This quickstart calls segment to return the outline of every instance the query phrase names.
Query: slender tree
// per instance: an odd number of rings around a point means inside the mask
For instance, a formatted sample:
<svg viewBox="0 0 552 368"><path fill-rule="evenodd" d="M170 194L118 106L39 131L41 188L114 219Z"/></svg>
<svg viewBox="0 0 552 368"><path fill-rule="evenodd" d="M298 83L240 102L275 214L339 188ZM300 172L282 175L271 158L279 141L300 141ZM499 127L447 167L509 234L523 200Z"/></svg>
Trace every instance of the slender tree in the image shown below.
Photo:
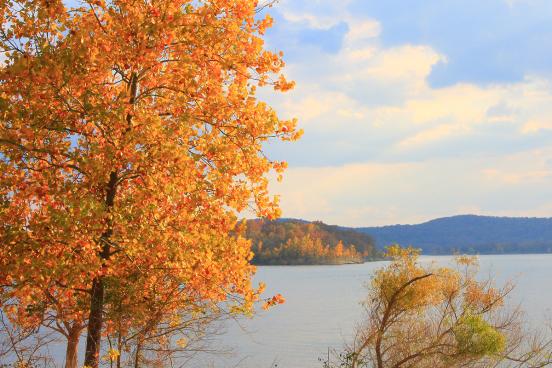
<svg viewBox="0 0 552 368"><path fill-rule="evenodd" d="M334 364L328 360L324 362L324 367L358 368L362 367L379 368L428 367L442 368L465 367L544 367L551 365L552 340L544 334L527 331L519 308L508 307L505 302L513 287L512 283L498 289L490 279L484 280L477 277L477 260L473 257L457 257L458 268L440 267L434 264L418 262L419 251L409 248L405 249L397 246L389 247L386 255L392 259L390 264L377 271L369 287L369 292L365 302L366 318L357 330L353 343L342 353L338 355L338 363Z"/></svg>
<svg viewBox="0 0 552 368"><path fill-rule="evenodd" d="M98 367L101 336L116 306L110 303L118 289L125 290L123 305L132 305L134 315L143 315L150 299L167 297L164 293L154 294L170 275L170 283L180 285L186 291L175 296L193 302L226 300L229 295L241 295L235 311L248 312L258 293L251 285L250 244L239 236L228 236L236 222L236 213L251 206L259 216L272 217L278 215L277 201L268 194L266 173L283 171L286 163L270 161L262 152L264 142L271 138L293 140L299 137L294 121L280 121L273 109L256 98L256 88L270 85L281 92L293 87L280 73L284 64L280 55L264 50L262 36L272 19L259 16L259 4L253 0L113 0L87 0L72 7L60 0L9 0L0 2L2 67L0 71L0 240L0 280L2 300L15 301L5 308L13 323L41 323L49 312L60 326L87 327L85 366ZM66 335L77 341L80 332Z"/></svg>

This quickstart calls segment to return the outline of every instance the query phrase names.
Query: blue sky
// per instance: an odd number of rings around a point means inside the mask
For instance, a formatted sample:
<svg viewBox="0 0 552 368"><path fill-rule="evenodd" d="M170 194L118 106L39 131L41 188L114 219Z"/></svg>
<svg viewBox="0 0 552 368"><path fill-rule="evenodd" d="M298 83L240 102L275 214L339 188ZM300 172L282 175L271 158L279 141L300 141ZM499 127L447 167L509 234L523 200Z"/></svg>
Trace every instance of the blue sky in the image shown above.
<svg viewBox="0 0 552 368"><path fill-rule="evenodd" d="M285 51L286 74L297 82L297 89L284 95L261 93L284 118L297 117L306 133L301 141L293 144L278 144L267 147L271 157L288 160L290 167L283 182L272 186L274 192L282 195L283 215L352 226L421 222L435 217L466 213L506 216L552 216L552 2L543 0L426 0L422 1L392 0L282 0L269 10L276 24L266 35L269 48Z"/></svg>

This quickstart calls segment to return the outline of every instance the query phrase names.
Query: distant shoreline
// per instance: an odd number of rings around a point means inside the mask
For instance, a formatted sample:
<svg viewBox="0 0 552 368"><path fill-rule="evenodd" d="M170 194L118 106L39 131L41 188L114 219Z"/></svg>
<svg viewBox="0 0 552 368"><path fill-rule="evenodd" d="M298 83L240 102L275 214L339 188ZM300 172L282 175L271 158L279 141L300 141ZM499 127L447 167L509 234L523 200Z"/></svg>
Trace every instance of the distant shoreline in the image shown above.
<svg viewBox="0 0 552 368"><path fill-rule="evenodd" d="M354 265L382 261L387 260L383 257L373 258L365 259L364 261L360 262L347 261L341 262L330 262L324 263L326 262L318 263L251 263L255 266L335 266Z"/></svg>
<svg viewBox="0 0 552 368"><path fill-rule="evenodd" d="M285 266L293 267L302 266L337 266L358 265L376 262L387 261L389 260L382 257L381 258L366 260L363 262L354 262L332 263L311 263L307 264L303 263L286 264L280 263L275 263L269 264L265 263L261 264L257 264L253 263L252 265L257 266L267 267L276 266L280 267ZM552 251L548 253L482 253L476 254L458 253L462 255L479 256L512 256L535 255L552 255ZM453 257L459 254L426 254L422 253L420 257Z"/></svg>
<svg viewBox="0 0 552 368"><path fill-rule="evenodd" d="M515 252L509 253L423 253L423 251L421 255L422 257L429 256L454 256L458 255L479 256L487 256L491 255L496 256L501 256L524 255L552 255L552 252L519 252L513 253Z"/></svg>

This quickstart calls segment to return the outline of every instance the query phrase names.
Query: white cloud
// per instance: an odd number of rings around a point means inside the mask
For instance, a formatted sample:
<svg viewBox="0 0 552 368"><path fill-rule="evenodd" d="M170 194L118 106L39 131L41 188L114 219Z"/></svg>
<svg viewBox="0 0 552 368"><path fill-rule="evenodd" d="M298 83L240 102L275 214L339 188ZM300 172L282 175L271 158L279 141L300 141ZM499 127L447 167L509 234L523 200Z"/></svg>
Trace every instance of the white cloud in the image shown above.
<svg viewBox="0 0 552 368"><path fill-rule="evenodd" d="M273 190L282 195L283 216L313 220L321 219L330 223L353 226L367 226L400 223L418 223L435 217L466 213L498 215L544 216L552 207L552 167L546 162L552 158L552 150L544 150L483 160L476 158L469 159L453 158L414 163L370 163L318 168L291 168L282 183L273 184Z"/></svg>
<svg viewBox="0 0 552 368"><path fill-rule="evenodd" d="M321 87L313 86L314 88L302 91L302 87L299 87L295 94L297 98L286 99L283 104L283 108L286 116L294 117L299 116L302 124L308 124L312 122L320 121L320 117L335 114L339 115L339 111L355 111L355 103L346 94L339 92L324 91ZM314 92L318 89L319 93Z"/></svg>
<svg viewBox="0 0 552 368"><path fill-rule="evenodd" d="M441 124L419 132L398 142L396 146L400 149L409 149L418 147L428 143L435 142L447 138L469 134L471 128L458 124Z"/></svg>
<svg viewBox="0 0 552 368"><path fill-rule="evenodd" d="M342 0L338 1L332 0L310 0L307 2L301 2L294 0L283 0L278 3L278 11L282 13L285 19L292 22L304 22L308 24L310 28L321 29L326 29L337 24L343 20L343 18L348 18L346 10L347 5L352 1L348 0Z"/></svg>
<svg viewBox="0 0 552 368"><path fill-rule="evenodd" d="M381 33L381 26L379 22L370 19L366 20L353 20L348 21L349 30L344 40L344 47L350 51L354 51L359 48L369 46L373 44Z"/></svg>
<svg viewBox="0 0 552 368"><path fill-rule="evenodd" d="M521 131L526 134L536 133L542 130L552 130L552 116L547 119L537 120L530 120L525 123L524 124Z"/></svg>
<svg viewBox="0 0 552 368"><path fill-rule="evenodd" d="M357 19L354 15L338 12L333 21L346 21L350 27L341 51L335 55L309 50L300 61L289 65L288 74L299 83L295 91L270 101L284 117L298 117L307 134L292 151L278 153L292 163L283 183L274 185L274 189L281 194L284 216L318 219L344 225L368 225L417 222L435 217L470 212L501 215L542 215L552 208L552 151L544 149L543 131L552 133L552 84L545 76L528 75L518 83L480 85L464 83L441 88L431 88L427 79L436 63L447 63L447 56L426 45L404 45L385 47L380 43L381 25L373 19ZM314 15L308 24L321 26L327 20Z"/></svg>
<svg viewBox="0 0 552 368"><path fill-rule="evenodd" d="M293 65L289 70L292 77L298 81L298 89L287 95L277 104L277 109L285 116L294 116L311 129L327 132L348 129L352 143L362 140L366 134L392 134L396 136L392 146L402 151L409 147L417 147L476 134L479 129L498 124L506 123L516 125L519 135L534 133L542 129L552 129L552 88L546 79L536 76L529 76L519 83L500 85L479 86L465 83L437 89L432 88L427 81L431 68L446 58L427 46L407 45L388 49L374 46L356 49L352 48L342 50L338 55L318 55L320 66L305 66ZM367 58L361 60L358 55ZM388 147L391 153L393 147Z"/></svg>

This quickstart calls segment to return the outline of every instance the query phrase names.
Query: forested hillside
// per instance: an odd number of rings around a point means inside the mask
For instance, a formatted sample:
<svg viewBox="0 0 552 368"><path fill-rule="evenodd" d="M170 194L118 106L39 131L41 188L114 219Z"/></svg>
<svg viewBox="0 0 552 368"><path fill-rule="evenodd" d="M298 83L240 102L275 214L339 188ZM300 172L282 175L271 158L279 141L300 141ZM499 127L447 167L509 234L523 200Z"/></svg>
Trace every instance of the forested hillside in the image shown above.
<svg viewBox="0 0 552 368"><path fill-rule="evenodd" d="M368 258L372 258L376 256L373 239L369 235L318 222L309 223L301 220L282 220L278 221L250 220L247 224L246 237L252 240L252 248L255 255L253 260L254 264L330 264L359 263Z"/></svg>
<svg viewBox="0 0 552 368"><path fill-rule="evenodd" d="M397 225L378 227L370 227L358 228L357 230L372 236L379 248L395 243L405 246L411 245L422 249L424 254L449 254L454 252L490 254L513 253L547 253L552 252L552 218L520 218L467 215L456 216L436 219L417 225Z"/></svg>

